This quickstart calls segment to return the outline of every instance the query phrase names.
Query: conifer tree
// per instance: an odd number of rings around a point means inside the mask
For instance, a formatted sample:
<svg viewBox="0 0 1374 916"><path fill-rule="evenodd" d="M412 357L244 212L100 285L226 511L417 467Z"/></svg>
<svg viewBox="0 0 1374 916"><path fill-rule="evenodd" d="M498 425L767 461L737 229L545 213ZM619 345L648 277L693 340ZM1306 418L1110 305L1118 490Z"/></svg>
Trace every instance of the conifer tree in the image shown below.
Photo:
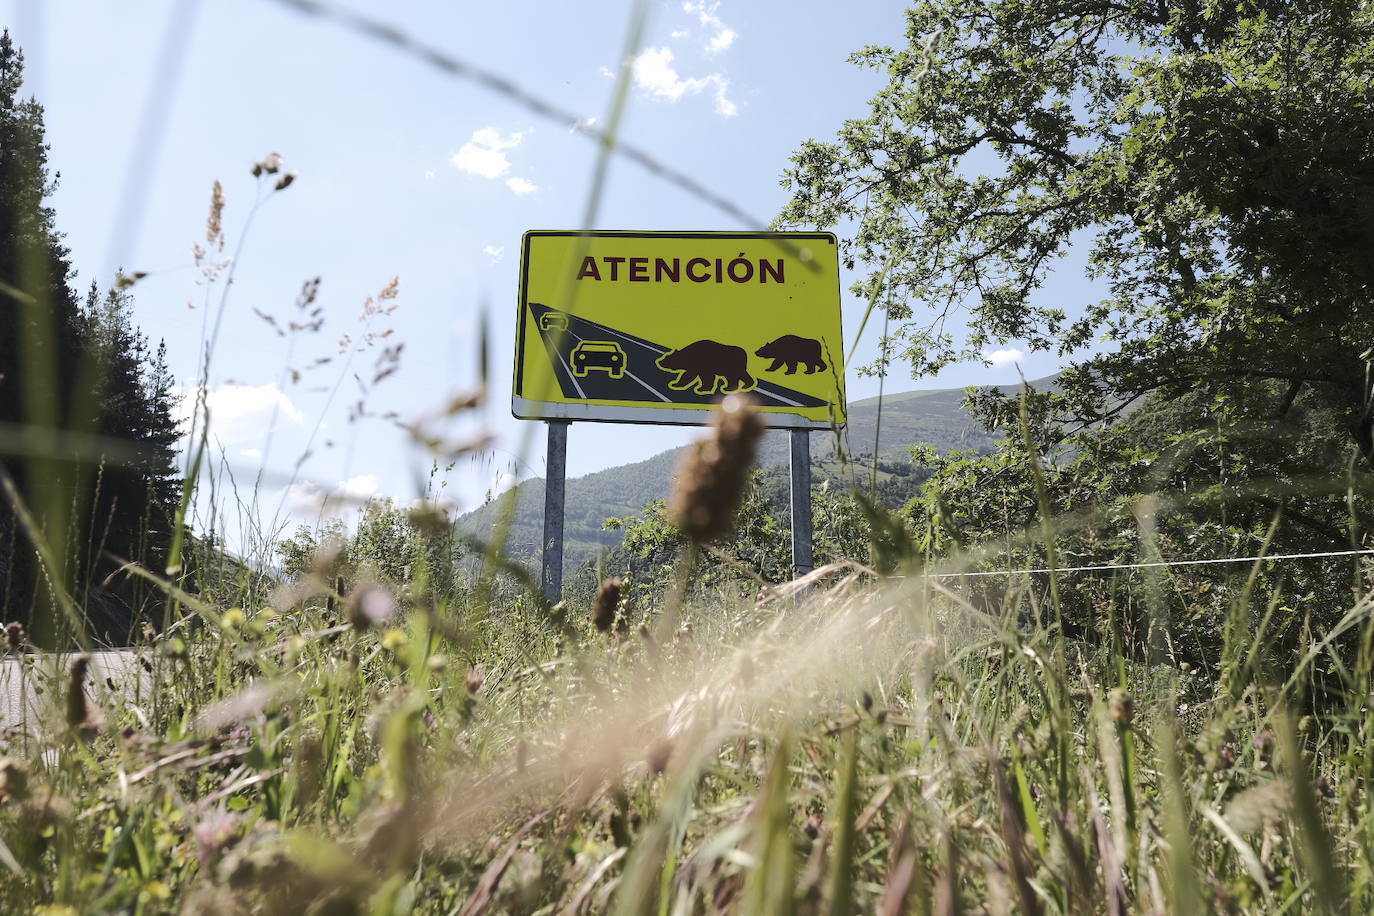
<svg viewBox="0 0 1374 916"><path fill-rule="evenodd" d="M55 568L41 569L34 545L20 524L9 499L0 499L0 615L29 622L37 643L64 643L73 627L60 625L58 589L67 592L87 611L90 635L116 642L126 641L135 622L140 595L127 577L102 584L123 561L157 562L165 549L178 494L173 461L178 433L172 411L172 384L161 345L154 356L132 321L128 293L115 289L103 294L93 282L83 307L73 287L73 268L49 202L59 176L49 177L42 107L35 99L22 100L23 56L6 31L0 34L0 464L48 544ZM57 432L81 434L64 439Z"/></svg>

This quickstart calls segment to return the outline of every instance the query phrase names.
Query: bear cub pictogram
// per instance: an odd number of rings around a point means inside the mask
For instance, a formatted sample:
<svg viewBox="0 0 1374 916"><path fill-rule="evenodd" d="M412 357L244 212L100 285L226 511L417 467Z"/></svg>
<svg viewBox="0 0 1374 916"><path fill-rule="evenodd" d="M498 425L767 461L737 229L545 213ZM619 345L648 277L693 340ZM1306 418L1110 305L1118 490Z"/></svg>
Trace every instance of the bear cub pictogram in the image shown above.
<svg viewBox="0 0 1374 916"><path fill-rule="evenodd" d="M694 386L697 394L713 394L720 385L722 392L751 390L755 385L755 379L747 372L748 354L743 348L710 340L698 340L679 349L663 354L655 363L662 369L679 374L667 387L674 390L685 390Z"/></svg>
<svg viewBox="0 0 1374 916"><path fill-rule="evenodd" d="M764 371L774 372L785 364L785 375L795 374L798 364L806 364L805 374L813 374L826 369L827 365L821 357L821 341L792 335L785 335L757 349L754 355L773 360L772 364Z"/></svg>

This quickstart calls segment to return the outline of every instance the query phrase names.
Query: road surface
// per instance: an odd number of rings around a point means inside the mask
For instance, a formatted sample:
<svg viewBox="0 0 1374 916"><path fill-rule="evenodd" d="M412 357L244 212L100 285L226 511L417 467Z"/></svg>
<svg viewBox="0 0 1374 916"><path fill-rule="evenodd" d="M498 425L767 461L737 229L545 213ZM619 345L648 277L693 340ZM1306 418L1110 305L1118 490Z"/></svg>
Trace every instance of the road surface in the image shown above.
<svg viewBox="0 0 1374 916"><path fill-rule="evenodd" d="M19 656L11 654L0 660L0 730L28 726L31 731L50 716L62 717L65 706L67 674L74 653L53 654L35 653ZM145 697L151 681L139 664L138 650L121 649L90 652L92 659L86 683L87 696L107 710L115 703L136 703L141 684Z"/></svg>

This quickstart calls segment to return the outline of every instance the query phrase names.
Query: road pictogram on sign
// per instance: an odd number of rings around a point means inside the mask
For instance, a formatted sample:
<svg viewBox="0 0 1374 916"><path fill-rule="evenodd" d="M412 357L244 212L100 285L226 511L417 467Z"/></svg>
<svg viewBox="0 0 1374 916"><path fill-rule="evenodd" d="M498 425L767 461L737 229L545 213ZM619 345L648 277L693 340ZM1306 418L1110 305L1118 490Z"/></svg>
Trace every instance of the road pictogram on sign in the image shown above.
<svg viewBox="0 0 1374 916"><path fill-rule="evenodd" d="M526 234L523 247L512 410L519 418L694 424L706 422L711 408L728 393L749 392L769 425L800 430L844 425L843 348L840 327L838 261L835 238L827 233L670 233L533 231Z"/></svg>

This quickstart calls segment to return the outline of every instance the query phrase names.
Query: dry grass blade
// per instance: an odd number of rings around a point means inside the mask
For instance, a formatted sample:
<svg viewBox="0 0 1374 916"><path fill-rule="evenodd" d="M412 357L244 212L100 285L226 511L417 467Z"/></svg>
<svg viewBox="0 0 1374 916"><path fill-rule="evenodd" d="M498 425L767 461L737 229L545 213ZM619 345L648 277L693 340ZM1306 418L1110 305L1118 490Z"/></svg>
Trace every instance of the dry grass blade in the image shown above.
<svg viewBox="0 0 1374 916"><path fill-rule="evenodd" d="M878 911L881 916L905 916L909 911L908 902L913 894L917 897L924 912L928 914L929 888L920 886L921 868L918 851L912 837L909 815L903 814L897 824L890 863L884 885L883 895Z"/></svg>
<svg viewBox="0 0 1374 916"><path fill-rule="evenodd" d="M1020 814L1001 759L990 750L990 765L996 781L1000 802L1002 835L1007 847L1012 879L1020 904L1019 911L1028 914L1038 914L1042 912L1040 901L1031 884L1032 871L1027 852L1027 841Z"/></svg>
<svg viewBox="0 0 1374 916"><path fill-rule="evenodd" d="M484 872L475 890L462 909L459 916L477 916L486 911L494 899L498 887L523 839L528 834L552 813L552 809L547 809L530 818L521 825L500 855L492 861Z"/></svg>
<svg viewBox="0 0 1374 916"><path fill-rule="evenodd" d="M571 901L559 912L560 916L583 916L588 910L593 892L596 886L609 870L628 853L628 847L620 847L601 861L591 872L584 881Z"/></svg>

